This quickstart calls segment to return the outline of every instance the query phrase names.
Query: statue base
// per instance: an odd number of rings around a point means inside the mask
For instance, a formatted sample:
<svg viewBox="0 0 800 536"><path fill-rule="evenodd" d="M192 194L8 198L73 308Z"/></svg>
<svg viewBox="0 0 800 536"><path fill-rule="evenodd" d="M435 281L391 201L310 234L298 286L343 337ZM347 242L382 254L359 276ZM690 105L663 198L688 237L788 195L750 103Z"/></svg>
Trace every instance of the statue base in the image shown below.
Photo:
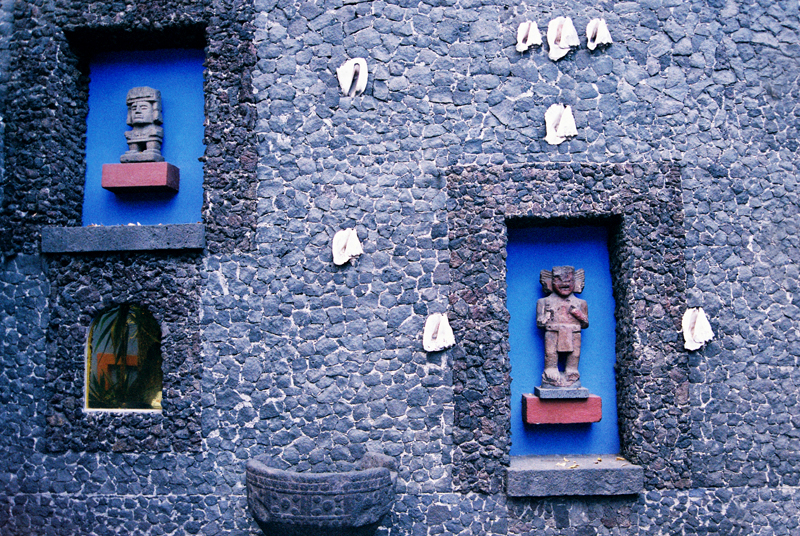
<svg viewBox="0 0 800 536"><path fill-rule="evenodd" d="M552 387L542 386L534 388L534 394L542 399L584 399L589 398L590 394L588 388L579 387L580 385L577 381L578 385L577 387Z"/></svg>
<svg viewBox="0 0 800 536"><path fill-rule="evenodd" d="M126 192L145 191L149 190L154 191L178 192L179 188L180 174L179 168L166 162L140 162L136 163L104 164L102 170L102 187L117 194Z"/></svg>
<svg viewBox="0 0 800 536"><path fill-rule="evenodd" d="M129 151L122 154L120 158L120 163L130 163L153 162L164 162L165 160L160 151L151 149L137 152Z"/></svg>
<svg viewBox="0 0 800 536"><path fill-rule="evenodd" d="M599 422L602 418L602 398L596 395L590 395L586 398L544 399L532 394L522 394L522 411L523 421L527 424L574 424Z"/></svg>

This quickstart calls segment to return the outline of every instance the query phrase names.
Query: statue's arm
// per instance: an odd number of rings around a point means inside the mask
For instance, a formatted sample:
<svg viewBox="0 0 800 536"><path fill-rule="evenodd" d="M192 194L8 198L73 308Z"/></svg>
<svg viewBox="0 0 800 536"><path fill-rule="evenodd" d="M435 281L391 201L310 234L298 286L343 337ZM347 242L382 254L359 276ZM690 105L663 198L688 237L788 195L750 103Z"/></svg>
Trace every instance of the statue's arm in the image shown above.
<svg viewBox="0 0 800 536"><path fill-rule="evenodd" d="M576 318L579 322L582 329L586 329L589 325L588 316L588 306L586 300L579 300L579 306L571 306L569 311L572 316Z"/></svg>
<svg viewBox="0 0 800 536"><path fill-rule="evenodd" d="M544 329L547 321L547 314L546 302L544 298L542 298L537 301L537 312L536 316L537 322L537 326Z"/></svg>

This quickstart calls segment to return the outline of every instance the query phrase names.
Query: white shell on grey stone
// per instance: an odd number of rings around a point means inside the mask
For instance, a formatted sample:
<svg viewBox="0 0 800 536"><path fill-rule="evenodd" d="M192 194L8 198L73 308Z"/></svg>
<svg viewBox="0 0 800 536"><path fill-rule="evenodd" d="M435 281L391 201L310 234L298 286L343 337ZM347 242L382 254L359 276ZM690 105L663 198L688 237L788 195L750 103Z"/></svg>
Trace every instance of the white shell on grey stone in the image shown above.
<svg viewBox="0 0 800 536"><path fill-rule="evenodd" d="M594 50L599 45L607 45L613 43L606 21L603 19L592 19L588 24L586 29L587 41L587 45L590 50Z"/></svg>
<svg viewBox="0 0 800 536"><path fill-rule="evenodd" d="M547 37L549 48L549 56L551 60L556 61L562 58L570 51L571 47L576 47L580 45L579 38L570 17L557 17L549 22L548 27Z"/></svg>
<svg viewBox="0 0 800 536"><path fill-rule="evenodd" d="M546 131L545 141L552 145L558 145L568 138L578 134L572 112L570 106L566 106L559 104L552 104L545 113Z"/></svg>
<svg viewBox="0 0 800 536"><path fill-rule="evenodd" d="M346 229L338 231L335 235L332 242L333 258L334 264L338 266L344 264L363 253L363 250L355 229Z"/></svg>
<svg viewBox="0 0 800 536"><path fill-rule="evenodd" d="M455 339L446 314L442 313L435 313L428 317L425 324L423 336L423 348L428 352L440 351L451 347L455 345Z"/></svg>
<svg viewBox="0 0 800 536"><path fill-rule="evenodd" d="M368 70L365 58L355 58L349 60L337 69L337 77L341 88L344 94L350 97L360 95L365 90L368 79Z"/></svg>
<svg viewBox="0 0 800 536"><path fill-rule="evenodd" d="M685 348L689 350L696 350L702 347L706 343L713 339L714 335L713 331L706 315L702 308L689 308L684 314L682 320L682 326L685 343Z"/></svg>
<svg viewBox="0 0 800 536"><path fill-rule="evenodd" d="M541 34L535 21L527 21L520 24L517 33L517 37L516 50L519 52L525 52L532 46L539 46L543 43Z"/></svg>

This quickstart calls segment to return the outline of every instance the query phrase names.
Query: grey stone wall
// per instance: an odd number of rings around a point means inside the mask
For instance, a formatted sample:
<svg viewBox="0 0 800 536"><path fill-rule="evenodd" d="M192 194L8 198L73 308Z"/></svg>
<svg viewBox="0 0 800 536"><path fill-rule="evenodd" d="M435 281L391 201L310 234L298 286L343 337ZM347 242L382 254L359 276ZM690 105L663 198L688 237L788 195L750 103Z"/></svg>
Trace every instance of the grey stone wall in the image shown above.
<svg viewBox="0 0 800 536"><path fill-rule="evenodd" d="M16 3L5 134L6 175L2 217L2 346L0 448L0 524L7 533L100 534L256 534L244 497L244 462L261 452L296 470L347 469L368 449L393 455L399 462L399 499L380 534L550 534L554 535L791 534L798 530L798 381L797 248L798 13L795 1L656 0L522 4L444 0L427 2L255 1L93 3L61 0ZM645 493L617 498L506 499L501 486L508 450L502 333L467 329L483 318L502 323L502 242L476 240L475 273L461 273L462 236L492 202L496 231L508 215L546 221L613 215L622 232L614 264L621 328L618 376L623 452L646 469ZM38 256L40 226L79 224L87 85L81 69L93 42L116 46L146 36L157 45L207 43L205 252L196 256ZM183 426L200 425L190 450L152 448L141 443L113 452L121 433L141 433L141 440L175 437L181 427L152 430L118 420L93 439L76 406L62 423L63 403L81 382L77 361L91 308L127 296L139 297L181 319L171 337L199 364L183 380L193 397ZM513 49L517 23L534 18L542 29L557 15L571 15L579 32L594 15L606 18L616 43L604 50L579 49L554 64L543 47L521 55ZM685 306L704 306L718 337L701 352L683 351L676 321ZM459 345L448 352L428 354L421 350L421 327L429 312L451 312ZM555 101L574 106L579 136L555 148L544 143L544 111ZM366 56L371 74L366 93L353 99L339 95L335 67L355 56ZM353 226L366 253L349 265L333 267L329 241L338 229ZM650 194L650 209L625 216L625 188ZM141 291L105 283L129 270ZM488 206L477 207L471 190L476 187ZM633 286L620 273L640 274Z"/></svg>
<svg viewBox="0 0 800 536"><path fill-rule="evenodd" d="M455 414L453 467L457 489L503 493L510 438L510 405L521 401L510 399L509 338L509 313L507 309L505 255L508 226L533 226L589 224L607 227L617 322L617 402L622 453L633 462L644 466L646 488L687 488L690 481L688 431L688 360L681 350L678 335L685 288L684 234L679 169L665 166L571 164L464 168L448 177L451 268L454 274L450 296L454 329L461 334L459 346L453 351Z"/></svg>

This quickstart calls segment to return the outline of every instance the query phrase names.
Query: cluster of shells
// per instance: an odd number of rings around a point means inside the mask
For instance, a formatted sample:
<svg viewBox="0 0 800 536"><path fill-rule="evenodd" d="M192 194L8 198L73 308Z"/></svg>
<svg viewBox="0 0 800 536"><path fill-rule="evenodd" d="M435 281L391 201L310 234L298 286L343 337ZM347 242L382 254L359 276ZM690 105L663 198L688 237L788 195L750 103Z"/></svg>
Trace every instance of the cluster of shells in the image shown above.
<svg viewBox="0 0 800 536"><path fill-rule="evenodd" d="M572 48L580 46L580 40L571 19L567 17L557 17L548 23L547 39L549 48L549 58L554 61L558 61L569 53ZM552 104L545 114L546 132L545 141L552 145L557 145L569 138L578 134L572 112L571 107L560 104ZM516 50L522 53L534 46L541 46L543 43L541 34L535 21L525 21L518 26ZM605 20L596 18L589 22L586 29L587 45L590 50L594 50L601 45L609 45L613 42Z"/></svg>

